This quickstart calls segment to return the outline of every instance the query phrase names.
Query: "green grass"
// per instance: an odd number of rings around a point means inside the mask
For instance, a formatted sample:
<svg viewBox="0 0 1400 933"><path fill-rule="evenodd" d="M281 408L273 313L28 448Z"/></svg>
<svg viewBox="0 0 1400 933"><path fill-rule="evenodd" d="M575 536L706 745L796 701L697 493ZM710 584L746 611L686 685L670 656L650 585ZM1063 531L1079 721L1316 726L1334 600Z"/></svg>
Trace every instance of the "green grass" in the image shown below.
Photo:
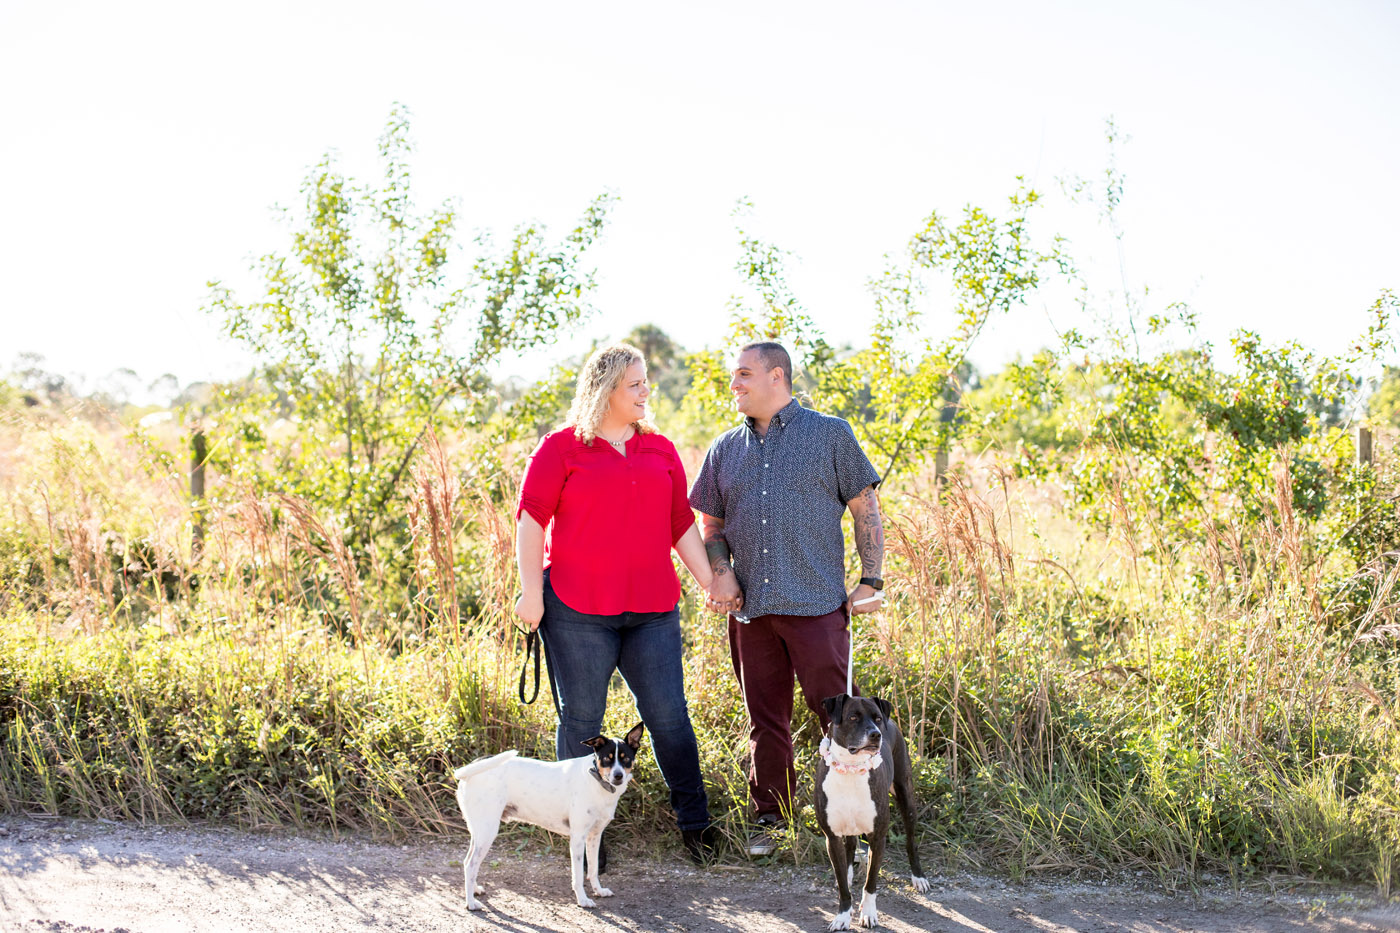
<svg viewBox="0 0 1400 933"><path fill-rule="evenodd" d="M955 485L937 502L887 495L890 596L884 611L857 623L857 677L865 692L891 699L914 752L922 849L929 863L1007 874L1144 872L1176 885L1208 872L1243 879L1271 873L1372 884L1388 896L1400 837L1400 660L1389 603L1396 576L1385 564L1367 571L1367 599L1341 615L1320 594L1345 590L1351 569L1305 574L1279 530L1255 529L1257 564L1226 588L1181 590L1191 545L1158 566L1134 545L1069 531L1062 514ZM156 469L144 482L124 451L82 431L83 469L63 468L77 448L60 434L27 441L41 454L8 484L7 508L0 521L0 809L159 822L200 821L364 832L383 839L464 832L449 779L452 767L507 747L551 758L554 720L547 690L528 708L514 697L521 654L504 614L514 594L508 511L492 496L471 489L452 502L453 526L417 536L407 584L377 564L351 580L334 536L294 503L230 496L211 515L205 563L191 573L179 489ZM683 603L688 693L713 812L731 839L745 836L747 727L720 620L699 614L692 595ZM636 788L621 801L616 831L675 845L664 786L653 761L644 755ZM798 700L799 808L781 858L818 864L824 857L809 802L817 722ZM617 682L606 727L617 735L637 720L632 700ZM121 571L135 539L165 574ZM458 589L459 627L441 604L448 584Z"/></svg>
<svg viewBox="0 0 1400 933"><path fill-rule="evenodd" d="M1382 884L1400 821L1399 762L1394 734L1343 701L1321 710L1279 706L1261 718L1254 742L1211 733L1234 698L1226 689L1231 655L1159 656L1152 691L1130 678L1096 678L1047 652L1016 660L1016 639L1003 627L991 649L969 657L936 645L931 678L899 636L892 641L897 664L867 649L859 673L871 691L893 698L914 744L923 849L934 861L1003 873L1148 871L1175 880L1206 871L1236 875L1267 871ZM519 654L487 632L462 640L475 648L466 656L442 638L411 651L363 653L337 640L205 625L168 633L160 626L112 627L94 635L44 636L32 618L10 617L0 627L0 809L157 821L212 820L253 827L271 824L362 831L386 838L461 830L449 776L453 766L507 747L550 758L553 714L546 697L526 708L513 696ZM744 714L715 623L692 624L688 685L713 809L733 838L742 838L746 802ZM666 793L653 762L644 758L639 784L619 810L619 828L645 838L668 836ZM807 785L817 723L803 710L797 720L803 807L788 855L808 862L821 859ZM609 728L620 733L634 717L630 699L620 688L610 705ZM1016 627L1033 644L1035 625Z"/></svg>

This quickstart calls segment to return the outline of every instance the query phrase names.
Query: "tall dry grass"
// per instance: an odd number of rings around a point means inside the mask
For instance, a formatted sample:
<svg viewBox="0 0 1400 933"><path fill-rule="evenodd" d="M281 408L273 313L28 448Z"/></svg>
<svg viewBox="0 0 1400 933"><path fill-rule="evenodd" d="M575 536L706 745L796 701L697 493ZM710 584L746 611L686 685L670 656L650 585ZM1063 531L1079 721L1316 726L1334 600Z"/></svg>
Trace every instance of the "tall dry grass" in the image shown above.
<svg viewBox="0 0 1400 933"><path fill-rule="evenodd" d="M1113 527L1088 535L1067 519L1053 490L1016 479L991 460L963 460L943 489L919 497L885 493L890 588L883 612L856 619L857 680L893 702L914 748L925 846L939 861L1011 873L1139 870L1176 881L1206 869L1243 876L1266 870L1373 881L1386 890L1400 830L1396 589L1400 563L1387 554L1354 571L1369 586L1367 603L1341 625L1308 526L1294 515L1287 458L1280 459L1272 516L1254 528L1205 515L1200 540L1173 542L1137 508L1130 464L1114 482ZM0 593L0 807L163 821L199 819L364 831L395 838L417 832L460 832L448 776L453 765L506 747L549 757L554 719L548 700L523 708L514 697L520 642L509 616L516 591L511 483L430 435L410 479L404 576L383 555L353 553L336 524L299 499L215 483L210 490L203 557L194 564L182 487L157 469L143 480L132 449L82 433L27 439L36 452L27 471L9 478L0 557L21 571ZM692 593L683 600L688 688L714 811L731 837L745 833L747 728L720 619L704 615ZM654 768L644 767L639 792L624 801L618 828L665 838L666 792ZM787 856L817 861L818 839L809 808L795 819ZM800 705L795 735L805 763L818 738L815 720ZM608 707L613 729L635 721L630 697L619 687ZM156 572L124 573L134 540L143 541ZM119 491L130 486L138 508L123 508Z"/></svg>

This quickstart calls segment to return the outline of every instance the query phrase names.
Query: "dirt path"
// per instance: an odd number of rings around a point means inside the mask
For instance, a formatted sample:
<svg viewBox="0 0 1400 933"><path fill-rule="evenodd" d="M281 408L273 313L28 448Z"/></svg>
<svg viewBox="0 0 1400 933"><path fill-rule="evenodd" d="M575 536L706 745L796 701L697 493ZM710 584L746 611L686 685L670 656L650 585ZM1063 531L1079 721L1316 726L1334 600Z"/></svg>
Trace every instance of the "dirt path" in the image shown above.
<svg viewBox="0 0 1400 933"><path fill-rule="evenodd" d="M826 930L835 900L829 869L739 865L701 871L674 855L652 861L622 853L604 880L617 894L590 912L573 905L563 850L501 838L484 874L486 911L469 916L461 890L461 844L425 844L408 847L207 829L164 829L111 823L0 816L0 930L64 933L186 931L290 931L294 933L369 931L505 930L513 933L653 931L780 933ZM1320 898L1285 892L1236 896L1226 889L1204 891L1194 898L1129 887L1074 883L1007 884L960 875L936 876L933 896L918 896L904 880L886 872L879 904L883 926L890 931L1081 933L1220 931L1345 931L1353 933L1400 929L1400 908L1379 906L1361 895Z"/></svg>

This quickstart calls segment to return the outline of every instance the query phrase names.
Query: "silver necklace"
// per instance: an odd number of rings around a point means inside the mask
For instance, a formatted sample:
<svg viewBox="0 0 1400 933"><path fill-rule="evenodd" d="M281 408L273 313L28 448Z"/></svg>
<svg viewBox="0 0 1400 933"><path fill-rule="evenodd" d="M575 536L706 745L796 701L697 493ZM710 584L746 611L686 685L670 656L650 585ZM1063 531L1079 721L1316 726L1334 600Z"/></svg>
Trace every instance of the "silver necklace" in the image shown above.
<svg viewBox="0 0 1400 933"><path fill-rule="evenodd" d="M625 450L625 446L628 438L624 437L622 440L614 441L604 437L605 440L612 446L620 451Z"/></svg>

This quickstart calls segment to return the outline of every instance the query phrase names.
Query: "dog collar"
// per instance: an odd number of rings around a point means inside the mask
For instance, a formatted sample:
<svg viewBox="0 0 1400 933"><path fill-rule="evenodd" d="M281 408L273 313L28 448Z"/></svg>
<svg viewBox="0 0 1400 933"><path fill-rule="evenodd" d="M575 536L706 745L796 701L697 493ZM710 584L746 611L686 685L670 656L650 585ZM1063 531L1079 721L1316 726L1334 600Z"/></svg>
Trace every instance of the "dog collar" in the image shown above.
<svg viewBox="0 0 1400 933"><path fill-rule="evenodd" d="M848 762L837 759L829 737L823 737L819 747L819 754L831 769L841 774L865 774L878 768L883 762L882 756L877 752L866 754L864 762Z"/></svg>
<svg viewBox="0 0 1400 933"><path fill-rule="evenodd" d="M596 763L590 768L588 773L594 777L600 785L610 794L616 792L616 788L612 785L603 779L601 775L598 771Z"/></svg>

